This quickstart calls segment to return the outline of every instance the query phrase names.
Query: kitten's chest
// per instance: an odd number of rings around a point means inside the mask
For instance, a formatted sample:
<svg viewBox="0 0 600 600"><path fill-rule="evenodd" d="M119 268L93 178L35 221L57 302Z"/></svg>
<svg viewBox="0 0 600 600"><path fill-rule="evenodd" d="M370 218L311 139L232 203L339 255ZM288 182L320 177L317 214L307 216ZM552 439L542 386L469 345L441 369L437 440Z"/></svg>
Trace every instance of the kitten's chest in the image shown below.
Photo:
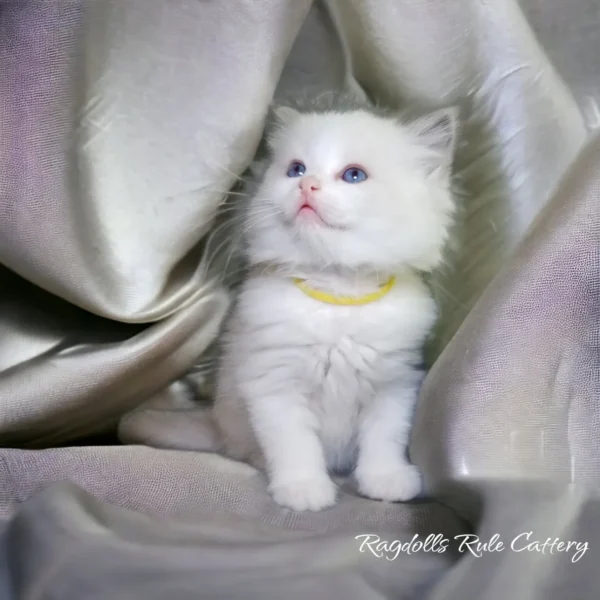
<svg viewBox="0 0 600 600"><path fill-rule="evenodd" d="M241 305L241 316L249 348L280 348L279 360L295 379L325 390L357 390L360 386L362 393L377 384L393 379L407 354L419 350L424 338L432 323L435 310L429 297L411 280L410 285L396 286L389 294L377 301L363 305L345 306L318 301L304 294L294 286L283 282L268 282L250 287L246 302Z"/></svg>
<svg viewBox="0 0 600 600"><path fill-rule="evenodd" d="M386 373L382 354L372 347L359 343L350 336L343 336L332 343L324 343L312 345L307 353L303 372L310 390L320 403L335 405L339 402L360 404L370 398L374 393L378 383L392 375Z"/></svg>
<svg viewBox="0 0 600 600"><path fill-rule="evenodd" d="M372 342L378 328L378 320L371 314L367 314L362 310L353 311L351 307L335 307L331 308L324 306L311 311L299 312L293 316L301 333L306 340L315 344L333 347L339 346L343 349L348 350L352 347L367 345Z"/></svg>
<svg viewBox="0 0 600 600"><path fill-rule="evenodd" d="M380 317L365 310L354 311L349 307L340 310L322 311L314 315L310 321L304 321L300 326L307 350L305 372L312 380L312 387L322 394L351 396L358 395L362 397L371 395L377 383L389 379L393 374L393 348L396 343Z"/></svg>

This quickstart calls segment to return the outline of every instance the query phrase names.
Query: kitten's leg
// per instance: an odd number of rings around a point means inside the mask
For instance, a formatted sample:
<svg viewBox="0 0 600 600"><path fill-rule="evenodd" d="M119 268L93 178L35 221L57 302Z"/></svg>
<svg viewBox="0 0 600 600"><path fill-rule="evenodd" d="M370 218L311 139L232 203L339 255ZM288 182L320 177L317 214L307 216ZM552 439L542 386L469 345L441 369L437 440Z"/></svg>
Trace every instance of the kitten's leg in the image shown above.
<svg viewBox="0 0 600 600"><path fill-rule="evenodd" d="M298 511L309 510L317 511L335 503L336 487L329 476L322 446L316 432L318 423L314 414L308 407L306 398L296 392L289 391L284 395L262 395L259 399L255 396L248 404L251 421L253 428L266 460L270 484L269 489L275 501L279 504Z"/></svg>
<svg viewBox="0 0 600 600"><path fill-rule="evenodd" d="M386 387L377 394L371 405L367 407L361 420L359 431L359 453L355 475L360 492L366 496L376 499L391 501L398 501L411 499L419 493L421 488L420 477L417 468L409 463L406 455L414 406L418 392L415 385L406 385L397 384Z"/></svg>

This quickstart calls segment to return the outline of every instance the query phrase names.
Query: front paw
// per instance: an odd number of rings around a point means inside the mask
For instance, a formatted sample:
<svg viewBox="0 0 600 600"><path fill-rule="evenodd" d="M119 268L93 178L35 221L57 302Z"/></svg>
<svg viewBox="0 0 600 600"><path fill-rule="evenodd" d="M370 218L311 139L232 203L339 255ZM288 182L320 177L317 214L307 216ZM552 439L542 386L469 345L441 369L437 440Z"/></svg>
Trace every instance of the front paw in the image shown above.
<svg viewBox="0 0 600 600"><path fill-rule="evenodd" d="M319 511L334 504L336 499L336 493L337 489L334 483L326 475L317 477L281 482L275 481L270 484L270 491L275 502L282 506L290 508L296 511Z"/></svg>
<svg viewBox="0 0 600 600"><path fill-rule="evenodd" d="M362 469L358 468L355 475L360 493L370 498L385 501L405 501L414 498L421 490L421 480L418 469L414 466L409 464L404 464L391 469Z"/></svg>

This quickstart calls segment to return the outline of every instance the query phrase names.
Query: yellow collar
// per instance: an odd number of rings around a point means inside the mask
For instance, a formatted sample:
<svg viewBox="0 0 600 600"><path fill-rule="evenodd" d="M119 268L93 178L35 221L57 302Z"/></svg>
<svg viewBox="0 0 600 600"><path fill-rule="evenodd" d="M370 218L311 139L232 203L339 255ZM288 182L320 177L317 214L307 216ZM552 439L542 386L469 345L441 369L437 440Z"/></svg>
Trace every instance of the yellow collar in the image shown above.
<svg viewBox="0 0 600 600"><path fill-rule="evenodd" d="M363 305L377 301L389 293L396 281L396 276L391 276L388 281L384 284L376 291L359 297L343 296L336 296L322 291L316 290L308 286L304 280L296 278L293 279L294 284L303 292L310 297L322 302L335 305L354 306Z"/></svg>

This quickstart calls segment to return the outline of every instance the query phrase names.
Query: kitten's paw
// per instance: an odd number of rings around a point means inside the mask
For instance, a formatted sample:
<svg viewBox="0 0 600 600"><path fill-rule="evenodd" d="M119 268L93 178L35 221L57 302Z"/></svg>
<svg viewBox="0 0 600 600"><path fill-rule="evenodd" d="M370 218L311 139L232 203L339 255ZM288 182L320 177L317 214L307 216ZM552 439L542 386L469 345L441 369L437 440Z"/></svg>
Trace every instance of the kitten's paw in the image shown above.
<svg viewBox="0 0 600 600"><path fill-rule="evenodd" d="M418 470L415 466L408 464L404 464L393 469L385 470L378 469L358 470L355 474L359 489L362 494L370 498L386 501L404 501L409 500L418 495L422 488L420 475Z"/></svg>
<svg viewBox="0 0 600 600"><path fill-rule="evenodd" d="M296 511L318 511L335 504L337 488L335 484L326 476L307 479L295 480L283 482L275 482L270 485L270 491L275 502L282 506L290 508Z"/></svg>

